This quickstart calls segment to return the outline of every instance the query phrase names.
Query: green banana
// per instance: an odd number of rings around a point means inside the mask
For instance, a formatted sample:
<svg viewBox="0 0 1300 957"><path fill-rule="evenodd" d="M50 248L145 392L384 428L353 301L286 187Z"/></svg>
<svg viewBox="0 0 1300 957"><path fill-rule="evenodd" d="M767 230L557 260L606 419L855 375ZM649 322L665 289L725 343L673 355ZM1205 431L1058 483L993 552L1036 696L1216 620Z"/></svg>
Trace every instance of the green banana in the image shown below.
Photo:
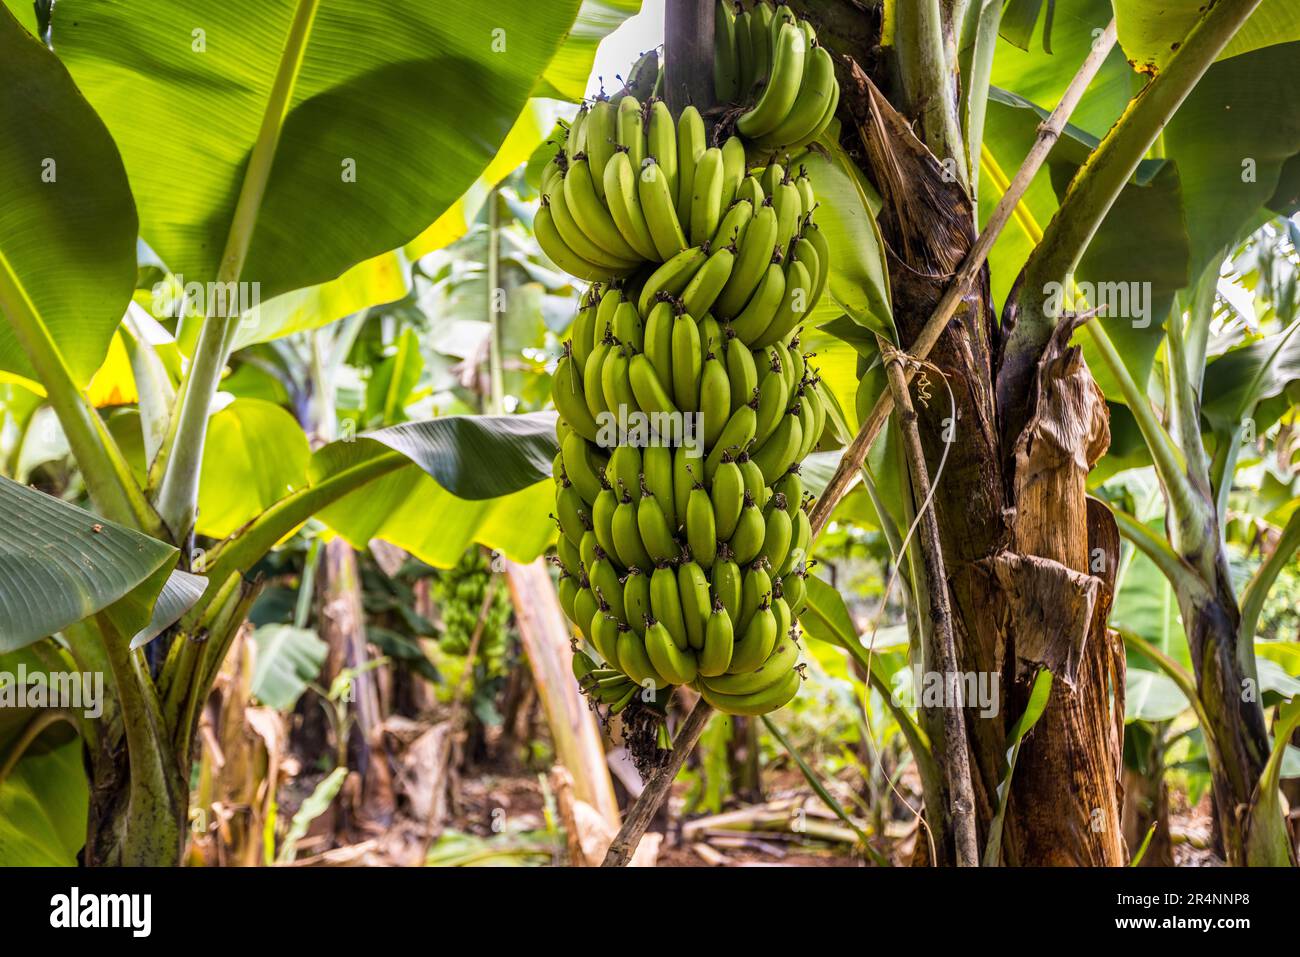
<svg viewBox="0 0 1300 957"><path fill-rule="evenodd" d="M803 235L813 247L817 254L821 267L811 297L810 310L819 302L827 286L831 270L831 251L825 235L815 223L811 222L805 227Z"/></svg>
<svg viewBox="0 0 1300 957"><path fill-rule="evenodd" d="M717 545L718 540L712 503L708 494L702 485L697 483L690 493L687 504L685 525L687 541L693 560L702 568L708 569L713 567L716 559Z"/></svg>
<svg viewBox="0 0 1300 957"><path fill-rule="evenodd" d="M593 504L601 491L601 478L596 464L593 460L592 448L580 434L575 431L568 434L562 444L562 454L564 458L566 475L574 485L585 502Z"/></svg>
<svg viewBox="0 0 1300 957"><path fill-rule="evenodd" d="M812 280L803 263L793 259L787 266L785 289L780 305L768 326L753 342L754 348L761 348L778 342L791 332L806 316L810 307L809 301L813 287Z"/></svg>
<svg viewBox="0 0 1300 957"><path fill-rule="evenodd" d="M618 622L616 618L598 611L597 617L593 618L589 633L591 641L607 664L618 670L619 664L617 655L618 627Z"/></svg>
<svg viewBox="0 0 1300 957"><path fill-rule="evenodd" d="M754 72L752 86L767 82L772 67L773 47L770 31L772 20L772 8L766 3L759 2L752 7L749 25L751 44L754 60Z"/></svg>
<svg viewBox="0 0 1300 957"><path fill-rule="evenodd" d="M579 380L571 348L566 345L565 353L558 363L552 381L552 398L559 414L581 438L594 442L597 438L599 430L587 402L582 384Z"/></svg>
<svg viewBox="0 0 1300 957"><path fill-rule="evenodd" d="M836 89L833 59L824 47L816 46L807 54L804 72L795 98L786 116L774 129L758 138L757 145L765 149L798 148L814 138Z"/></svg>
<svg viewBox="0 0 1300 957"><path fill-rule="evenodd" d="M578 368L583 368L595 343L594 329L599 308L598 304L601 297L601 288L599 283L592 285L577 312L571 327L570 340L573 355Z"/></svg>
<svg viewBox="0 0 1300 957"><path fill-rule="evenodd" d="M715 249L730 246L737 250L741 249L749 222L753 215L753 204L746 200L736 199L726 211L716 230L709 240L710 249Z"/></svg>
<svg viewBox="0 0 1300 957"><path fill-rule="evenodd" d="M744 497L742 510L735 529L729 541L736 562L742 566L748 565L760 554L765 528L765 523L763 515L753 496L747 490Z"/></svg>
<svg viewBox="0 0 1300 957"><path fill-rule="evenodd" d="M659 380L670 396L673 392L672 365L672 334L675 311L673 303L667 300L655 302L649 311L645 324L645 353Z"/></svg>
<svg viewBox="0 0 1300 957"><path fill-rule="evenodd" d="M736 462L741 471L746 490L760 508L764 506L771 493L770 489L765 484L758 466L752 462L748 452L743 452L737 457Z"/></svg>
<svg viewBox="0 0 1300 957"><path fill-rule="evenodd" d="M562 533L574 544L580 543L583 535L590 528L590 517L586 505L572 484L566 481L558 491L556 503L557 507L556 517Z"/></svg>
<svg viewBox="0 0 1300 957"><path fill-rule="evenodd" d="M698 411L698 385L702 371L703 359L699 331L696 322L690 315L684 313L675 317L672 331L673 395L677 408L684 412Z"/></svg>
<svg viewBox="0 0 1300 957"><path fill-rule="evenodd" d="M676 297L686 288L695 274L708 259L708 255L702 247L692 247L683 249L668 259L647 278L638 297L637 307L642 315L648 315L651 308L659 299L661 295Z"/></svg>
<svg viewBox="0 0 1300 957"><path fill-rule="evenodd" d="M746 345L734 334L734 330L729 330L726 343L726 364L730 387L731 412L733 412L752 398L753 393L758 385L758 376L754 355Z"/></svg>
<svg viewBox="0 0 1300 957"><path fill-rule="evenodd" d="M727 695L714 692L706 687L701 688L701 695L710 705L727 714L743 716L760 716L776 710L788 704L798 693L801 681L798 671L791 671L785 679L769 688L749 695Z"/></svg>
<svg viewBox="0 0 1300 957"><path fill-rule="evenodd" d="M639 636L644 636L644 619L650 612L650 574L639 567L630 567L624 579L624 602L627 621Z"/></svg>
<svg viewBox="0 0 1300 957"><path fill-rule="evenodd" d="M751 459L758 467L763 479L764 484L770 486L796 461L802 438L802 427L800 417L792 411L784 416L770 438L764 444L751 454Z"/></svg>
<svg viewBox="0 0 1300 957"><path fill-rule="evenodd" d="M715 232L722 217L724 172L722 150L716 147L705 150L697 160L693 176L689 222L689 235L692 245L700 245L707 241Z"/></svg>
<svg viewBox="0 0 1300 957"><path fill-rule="evenodd" d="M576 577L568 574L561 574L558 586L558 597L563 610L570 621L577 621L577 614L575 608L575 599L580 588ZM560 540L566 540L561 535Z"/></svg>
<svg viewBox="0 0 1300 957"><path fill-rule="evenodd" d="M736 200L748 200L756 211L762 206L766 196L764 190L756 177L747 174L737 188Z"/></svg>
<svg viewBox="0 0 1300 957"><path fill-rule="evenodd" d="M736 125L741 134L752 139L766 135L776 129L790 112L799 91L803 74L807 43L805 36L796 26L788 23L780 27L775 45L770 76L762 93L753 108L738 119Z"/></svg>
<svg viewBox="0 0 1300 957"><path fill-rule="evenodd" d="M735 37L737 52L738 80L738 99L747 98L757 78L755 72L755 58L750 33L750 11L744 10L737 14L735 22Z"/></svg>
<svg viewBox="0 0 1300 957"><path fill-rule="evenodd" d="M657 689L666 687L671 683L657 671L648 655L644 640L639 634L629 629L620 629L617 645L617 650L620 667L638 686Z"/></svg>
<svg viewBox="0 0 1300 957"><path fill-rule="evenodd" d="M776 493L769 502L766 513L764 541L759 555L766 560L770 568L777 572L784 566L791 544L793 532L793 523L786 509L786 501L782 493Z"/></svg>
<svg viewBox="0 0 1300 957"><path fill-rule="evenodd" d="M706 482L712 482L723 453L729 450L744 449L753 439L756 420L756 412L753 404L748 404L739 408L730 417L705 461L704 474Z"/></svg>
<svg viewBox="0 0 1300 957"><path fill-rule="evenodd" d="M736 15L725 0L718 0L715 6L715 24L713 74L715 99L722 104L735 100L739 94L739 67L736 37Z"/></svg>
<svg viewBox="0 0 1300 957"><path fill-rule="evenodd" d="M680 557L681 547L676 541L664 511L643 480L641 486L641 496L637 509L637 528L643 545L651 560L656 563L669 563Z"/></svg>
<svg viewBox="0 0 1300 957"><path fill-rule="evenodd" d="M739 254L726 284L714 304L716 314L725 319L733 319L739 315L754 294L772 261L777 242L778 224L775 208L760 199L751 218L744 237L739 244Z"/></svg>
<svg viewBox="0 0 1300 957"><path fill-rule="evenodd" d="M678 186L675 202L678 220L683 230L689 232L696 169L699 158L707 148L707 135L701 113L691 104L683 110L678 121Z"/></svg>
<svg viewBox="0 0 1300 957"><path fill-rule="evenodd" d="M731 664L728 669L728 674L739 674L755 670L765 661L774 649L777 638L777 621L770 604L761 604L753 614L746 625L737 627L743 636L735 643Z"/></svg>
<svg viewBox="0 0 1300 957"><path fill-rule="evenodd" d="M740 137L728 137L721 148L723 163L722 207L726 210L737 198L740 187L746 176L746 157L744 144Z"/></svg>
<svg viewBox="0 0 1300 957"><path fill-rule="evenodd" d="M726 368L711 349L705 356L700 382L699 408L705 446L711 449L720 436L731 416L731 384Z"/></svg>
<svg viewBox="0 0 1300 957"><path fill-rule="evenodd" d="M680 522L680 517L675 504L673 482L673 451L666 445L656 444L646 447L642 455L643 467L643 479L665 514L670 528L675 534Z"/></svg>
<svg viewBox="0 0 1300 957"><path fill-rule="evenodd" d="M675 199L678 188L678 153L676 123L664 100L656 100L651 105L649 122L647 128L647 154L654 158L660 169L667 178L671 196Z"/></svg>
<svg viewBox="0 0 1300 957"><path fill-rule="evenodd" d="M635 97L627 96L618 103L616 116L617 144L627 149L634 168L641 168L645 155L644 118L641 104Z"/></svg>
<svg viewBox="0 0 1300 957"><path fill-rule="evenodd" d="M583 231L574 218L563 189L557 189L548 195L549 203L548 207L556 230L565 244L584 260L604 269L608 275L625 275L639 265L639 261L621 258L602 248Z"/></svg>
<svg viewBox="0 0 1300 957"><path fill-rule="evenodd" d="M639 487L643 466L641 451L635 445L620 445L613 450L606 468L606 480L610 488L616 491L616 498L621 498L624 490L630 492Z"/></svg>
<svg viewBox="0 0 1300 957"><path fill-rule="evenodd" d="M568 575L576 578L582 566L581 558L575 545L565 535L557 536L556 546L558 559L561 567Z"/></svg>
<svg viewBox="0 0 1300 957"><path fill-rule="evenodd" d="M700 676L707 677L722 675L730 665L734 644L734 634L731 620L719 598L714 597L706 626L704 644L698 657L698 671Z"/></svg>
<svg viewBox="0 0 1300 957"><path fill-rule="evenodd" d="M589 567L588 576L591 588L599 600L607 605L609 610L619 619L626 618L623 596L623 588L617 571L612 563L602 550L598 553L596 561Z"/></svg>
<svg viewBox="0 0 1300 957"><path fill-rule="evenodd" d="M638 407L646 413L676 415L678 410L659 378L648 356L644 353L638 353L631 358L629 366L629 380Z"/></svg>
<svg viewBox="0 0 1300 957"><path fill-rule="evenodd" d="M732 322L732 331L747 345L751 345L772 323L784 301L787 283L786 273L778 262L770 262L756 290L743 310Z"/></svg>
<svg viewBox="0 0 1300 957"><path fill-rule="evenodd" d="M618 504L618 499L613 490L607 484L597 496L592 506L592 516L593 532L599 545L606 554L617 558L618 554L614 542L612 530L613 516Z"/></svg>
<svg viewBox="0 0 1300 957"><path fill-rule="evenodd" d="M687 684L694 680L698 673L695 655L688 649L679 648L675 643L675 638L666 625L651 618L646 627L645 648L649 660L657 673L662 675L671 684Z"/></svg>
<svg viewBox="0 0 1300 957"><path fill-rule="evenodd" d="M720 547L710 577L713 595L723 605L729 620L734 623L739 616L743 587L743 574L734 559L734 554L729 544L723 543Z"/></svg>
<svg viewBox="0 0 1300 957"><path fill-rule="evenodd" d="M644 569L652 567L653 563L642 541L638 524L639 508L633 501L630 491L624 490L621 500L615 511L611 525L615 548L615 555L623 566L629 569L633 567Z"/></svg>
<svg viewBox="0 0 1300 957"><path fill-rule="evenodd" d="M702 318L706 316L730 275L735 261L735 250L729 246L723 246L712 253L688 284L682 294L682 300L685 311L692 316Z"/></svg>
<svg viewBox="0 0 1300 957"><path fill-rule="evenodd" d="M665 261L670 260L689 245L673 199L671 185L667 176L656 161L647 161L638 174L638 196L645 220L660 260ZM679 169L679 184L682 175Z"/></svg>
<svg viewBox="0 0 1300 957"><path fill-rule="evenodd" d="M630 347L630 351L639 352L644 348L644 324L636 305L630 301L626 300L619 303L615 309L612 326L614 338L625 347Z"/></svg>
<svg viewBox="0 0 1300 957"><path fill-rule="evenodd" d="M666 627L673 641L678 648L685 649L690 646L684 622L677 578L672 567L665 563L655 568L650 580L650 600L652 616Z"/></svg>
<svg viewBox="0 0 1300 957"><path fill-rule="evenodd" d="M780 566L776 567L777 576L784 579L792 573L795 567L806 560L808 549L811 543L811 527L807 512L798 507L792 520L792 529L791 543L785 559Z"/></svg>
<svg viewBox="0 0 1300 957"><path fill-rule="evenodd" d="M768 657L755 669L745 673L721 675L702 683L713 692L731 695L746 695L761 691L785 680L798 662L801 648L789 635L778 635L774 648Z"/></svg>
<svg viewBox="0 0 1300 957"><path fill-rule="evenodd" d="M626 269L610 269L585 259L565 243L556 227L549 201L545 197L534 218L534 235L546 256L566 273L587 281L598 281L630 271L630 266Z"/></svg>
<svg viewBox="0 0 1300 957"><path fill-rule="evenodd" d="M627 242L595 188L593 177L586 159L580 159L570 164L563 182L566 208L570 211L577 225L589 239L613 256L623 260L634 261L641 258L639 253Z"/></svg>
<svg viewBox="0 0 1300 957"><path fill-rule="evenodd" d="M630 383L630 357L621 346L610 351L604 361L601 373L601 387L606 406L611 413L617 414L621 408L628 417L640 410Z"/></svg>
<svg viewBox="0 0 1300 957"><path fill-rule="evenodd" d="M677 570L679 596L689 644L691 648L699 650L704 647L706 627L710 612L711 603L709 582L704 570L696 560L681 563Z"/></svg>
<svg viewBox="0 0 1300 957"><path fill-rule="evenodd" d="M742 472L729 453L724 452L712 480L710 496L715 523L716 537L722 540L728 540L733 535L743 507L745 490Z"/></svg>
<svg viewBox="0 0 1300 957"><path fill-rule="evenodd" d="M637 186L638 176L626 151L620 150L615 152L603 169L603 196L611 217L628 244L644 259L656 261L659 257L659 250L655 243L642 208Z"/></svg>
<svg viewBox="0 0 1300 957"><path fill-rule="evenodd" d="M594 617L599 612L599 601L584 579L580 579L581 586L576 593L574 600L574 620L583 636L590 639L589 631Z"/></svg>
<svg viewBox="0 0 1300 957"><path fill-rule="evenodd" d="M802 614L805 609L806 593L805 572L800 571L796 565L796 569L782 578L783 597L790 609L792 617L796 618Z"/></svg>

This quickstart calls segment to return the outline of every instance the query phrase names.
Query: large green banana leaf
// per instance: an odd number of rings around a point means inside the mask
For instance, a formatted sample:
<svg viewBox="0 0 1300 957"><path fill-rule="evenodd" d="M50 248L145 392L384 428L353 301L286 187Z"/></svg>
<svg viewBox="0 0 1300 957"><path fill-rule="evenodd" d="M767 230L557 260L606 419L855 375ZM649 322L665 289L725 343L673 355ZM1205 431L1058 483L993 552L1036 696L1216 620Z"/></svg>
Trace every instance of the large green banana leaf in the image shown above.
<svg viewBox="0 0 1300 957"><path fill-rule="evenodd" d="M72 505L0 477L0 652L16 649L58 631L116 603L115 613L131 625L128 634L135 634L149 622L155 603L175 564L177 549L130 529L115 525Z"/></svg>
<svg viewBox="0 0 1300 957"><path fill-rule="evenodd" d="M0 9L0 182L4 183L0 212L0 312L7 321L0 323L0 369L35 378L35 373L19 340L19 328L26 339L48 337L58 344L75 385L84 386L99 365L115 329L130 300L136 274L136 213L123 166L114 142L59 60L4 9Z"/></svg>
<svg viewBox="0 0 1300 957"><path fill-rule="evenodd" d="M80 739L45 753L26 753L0 787L0 866L36 867L76 866L76 856L84 844L89 800L89 794Z"/></svg>
<svg viewBox="0 0 1300 957"><path fill-rule="evenodd" d="M336 278L352 265L407 243L461 196L487 166L575 19L579 0L501 0L490 5L471 0L369 2L356 0L189 0L183 18L164 0L61 0L53 14L53 45L117 140L141 214L143 237L175 273L200 282L215 280L252 150L259 139L275 153L240 279L260 283L262 299ZM283 112L267 110L278 92L284 96Z"/></svg>
<svg viewBox="0 0 1300 957"><path fill-rule="evenodd" d="M1145 72L1155 72L1162 68L1207 8L1206 0L1113 0L1119 44L1135 67ZM1262 0L1259 6L1219 55L1222 60L1272 45L1300 40L1300 6L1293 0Z"/></svg>

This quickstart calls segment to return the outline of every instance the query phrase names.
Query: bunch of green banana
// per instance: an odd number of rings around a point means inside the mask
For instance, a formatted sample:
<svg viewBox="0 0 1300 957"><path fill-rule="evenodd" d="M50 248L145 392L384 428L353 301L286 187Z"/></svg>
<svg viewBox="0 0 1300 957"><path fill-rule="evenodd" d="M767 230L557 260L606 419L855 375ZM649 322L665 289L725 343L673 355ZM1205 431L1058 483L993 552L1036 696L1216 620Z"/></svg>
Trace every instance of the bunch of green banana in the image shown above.
<svg viewBox="0 0 1300 957"><path fill-rule="evenodd" d="M433 597L439 609L443 628L439 643L443 651L460 657L467 654L482 611L492 574L489 561L482 548L473 545L464 554L456 566L438 573L432 582ZM476 655L487 678L506 674L511 641L508 627L513 608L506 589L499 586L495 591L484 620Z"/></svg>
<svg viewBox="0 0 1300 957"><path fill-rule="evenodd" d="M580 115L545 181L560 236L578 226L587 248L569 243L564 254L580 254L583 276L601 275L583 297L552 379L560 451L554 462L560 602L585 642L573 666L585 694L616 711L627 707L640 692L690 684L722 711L760 715L786 704L798 690L799 626L811 529L799 463L815 448L826 427L828 397L800 345L801 324L827 286L830 252L814 221L815 195L805 173L775 164L748 172L739 145L706 150L700 114L689 108L676 124L657 100L644 109L626 95L617 104L602 101ZM669 426L666 434L619 432L637 416ZM592 164L604 164L603 191L595 189Z"/></svg>
<svg viewBox="0 0 1300 957"><path fill-rule="evenodd" d="M796 17L786 4L759 0L746 9L735 9L725 0L718 0L715 18L714 92L721 103L737 103L748 109L735 121L738 133L760 149L794 151L816 139L830 124L838 105L840 93L830 53L817 43L815 31L809 23Z"/></svg>

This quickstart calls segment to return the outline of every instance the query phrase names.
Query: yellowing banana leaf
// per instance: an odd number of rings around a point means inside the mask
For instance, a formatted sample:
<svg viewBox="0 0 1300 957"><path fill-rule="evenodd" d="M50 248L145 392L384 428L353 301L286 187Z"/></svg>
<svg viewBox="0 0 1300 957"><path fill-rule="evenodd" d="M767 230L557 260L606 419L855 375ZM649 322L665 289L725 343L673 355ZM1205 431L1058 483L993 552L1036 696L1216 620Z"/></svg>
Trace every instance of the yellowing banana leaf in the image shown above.
<svg viewBox="0 0 1300 957"><path fill-rule="evenodd" d="M5 183L0 209L0 318L0 370L39 379L15 332L23 327L27 340L48 338L59 351L76 386L84 386L101 363L131 295L136 275L136 214L122 161L109 133L82 96L62 63L5 9L0 9L0 162L0 182ZM58 361L46 343L42 361Z"/></svg>
<svg viewBox="0 0 1300 957"><path fill-rule="evenodd" d="M152 609L174 566L178 551L173 547L7 479L0 479L0 652L15 650L117 603L123 616L137 622L131 633L147 623Z"/></svg>
<svg viewBox="0 0 1300 957"><path fill-rule="evenodd" d="M274 0L188 0L182 25L168 0L59 0L52 27L53 44L118 142L142 216L142 236L174 272L199 283L215 280L253 148L262 136L262 156L272 161L240 279L261 284L261 300L334 279L355 264L408 243L455 202L486 168L575 20L579 0L500 0L488 5L475 0L399 0L378 4L363 0L323 0L316 5ZM140 117L166 118L165 135Z"/></svg>
<svg viewBox="0 0 1300 957"><path fill-rule="evenodd" d="M1203 0L1113 0L1119 45L1136 68L1145 72L1157 72L1167 63L1186 36L1204 14L1209 5ZM1271 45L1300 40L1300 7L1292 0L1263 0L1219 55L1220 61Z"/></svg>

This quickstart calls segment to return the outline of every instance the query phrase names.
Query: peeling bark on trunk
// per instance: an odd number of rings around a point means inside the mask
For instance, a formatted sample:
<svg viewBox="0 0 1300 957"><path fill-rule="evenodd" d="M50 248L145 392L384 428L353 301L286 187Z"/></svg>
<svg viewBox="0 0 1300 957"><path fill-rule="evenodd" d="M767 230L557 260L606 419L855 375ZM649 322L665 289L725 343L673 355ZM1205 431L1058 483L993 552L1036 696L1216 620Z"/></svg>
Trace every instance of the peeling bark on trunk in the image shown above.
<svg viewBox="0 0 1300 957"><path fill-rule="evenodd" d="M1119 546L1117 527L1105 507L1086 496L1086 474L1109 446L1108 412L1079 349L1068 345L1073 326L1063 321L1039 362L1028 422L1015 441L1011 474L1014 515L1011 524L1014 555L998 557L998 576L1007 594L1017 661L1050 668L1057 680L1044 713L1024 745L1011 791L1007 826L1019 835L1020 864L1068 866L1121 866L1126 859L1120 824L1121 722L1118 734L1109 707L1112 687L1123 697L1124 651L1106 630ZM1018 711L1027 699L1029 682L1018 680L1011 695Z"/></svg>

